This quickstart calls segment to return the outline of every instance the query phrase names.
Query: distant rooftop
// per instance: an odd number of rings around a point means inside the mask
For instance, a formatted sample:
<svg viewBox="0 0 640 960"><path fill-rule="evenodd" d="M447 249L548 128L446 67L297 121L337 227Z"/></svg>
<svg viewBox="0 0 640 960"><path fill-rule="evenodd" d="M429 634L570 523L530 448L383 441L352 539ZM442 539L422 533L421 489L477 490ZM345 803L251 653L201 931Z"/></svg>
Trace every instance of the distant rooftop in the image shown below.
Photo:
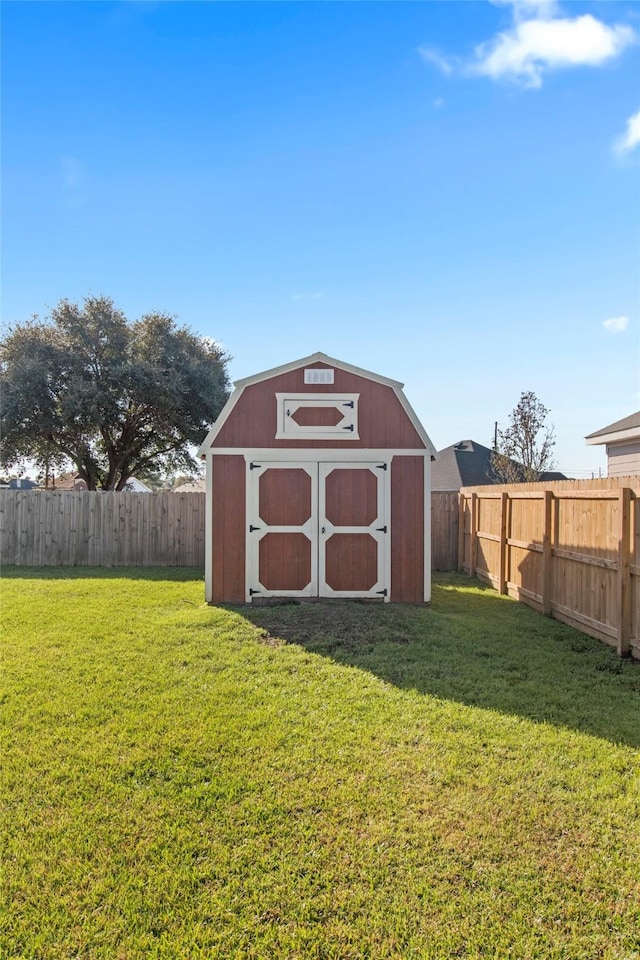
<svg viewBox="0 0 640 960"><path fill-rule="evenodd" d="M611 434L636 428L640 429L640 410L629 415L590 434L585 437L586 440L591 440Z"/></svg>
<svg viewBox="0 0 640 960"><path fill-rule="evenodd" d="M431 466L431 487L433 491L453 491L465 486L475 486L500 483L496 475L491 462L492 452L490 448L471 440L462 440L438 452ZM540 479L546 481L567 479L563 473L552 471L542 472Z"/></svg>

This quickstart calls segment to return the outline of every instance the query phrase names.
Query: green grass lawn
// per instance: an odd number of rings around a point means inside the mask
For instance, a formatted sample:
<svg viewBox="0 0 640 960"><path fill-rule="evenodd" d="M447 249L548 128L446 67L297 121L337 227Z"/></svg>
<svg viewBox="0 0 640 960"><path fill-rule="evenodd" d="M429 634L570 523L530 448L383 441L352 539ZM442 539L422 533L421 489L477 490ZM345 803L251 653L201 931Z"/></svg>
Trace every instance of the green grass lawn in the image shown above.
<svg viewBox="0 0 640 960"><path fill-rule="evenodd" d="M350 603L308 604L255 609L206 607L201 579L195 571L10 570L2 581L3 634L2 852L4 909L0 945L2 958L141 958L246 960L433 958L640 959L640 663L620 662L609 648L460 576L438 576L431 608Z"/></svg>

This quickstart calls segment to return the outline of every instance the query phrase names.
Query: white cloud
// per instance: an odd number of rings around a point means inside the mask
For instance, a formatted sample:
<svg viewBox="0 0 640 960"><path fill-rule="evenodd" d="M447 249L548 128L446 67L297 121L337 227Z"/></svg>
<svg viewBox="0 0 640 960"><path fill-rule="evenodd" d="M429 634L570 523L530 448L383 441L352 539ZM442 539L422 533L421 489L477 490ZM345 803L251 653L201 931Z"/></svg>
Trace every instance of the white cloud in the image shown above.
<svg viewBox="0 0 640 960"><path fill-rule="evenodd" d="M621 317L610 318L602 322L603 328L609 332L614 333L620 333L626 330L629 322L628 317L624 316L619 316Z"/></svg>
<svg viewBox="0 0 640 960"><path fill-rule="evenodd" d="M625 133L617 139L614 145L614 150L620 154L625 154L633 151L640 143L640 110L637 113L632 115L627 121Z"/></svg>
<svg viewBox="0 0 640 960"><path fill-rule="evenodd" d="M631 26L619 25L610 27L587 13L574 19L531 19L517 22L512 30L499 34L496 38L476 48L476 63L471 66L472 72L495 79L506 78L520 81L529 87L541 87L544 72L549 70L582 66L598 66L617 56L637 38Z"/></svg>
<svg viewBox="0 0 640 960"><path fill-rule="evenodd" d="M420 47L421 57L447 75L457 72L478 76L487 76L494 80L507 79L521 83L530 88L539 88L547 71L584 66L600 66L620 55L625 48L637 41L637 34L631 26L620 24L610 26L589 13L571 18L560 16L557 0L491 0L495 5L509 6L512 16L512 27L476 47L475 56L466 62L429 47Z"/></svg>
<svg viewBox="0 0 640 960"><path fill-rule="evenodd" d="M424 47L419 47L420 54L425 61L434 65L443 73L447 75L451 74L454 68L456 60L453 58L446 57L434 48Z"/></svg>

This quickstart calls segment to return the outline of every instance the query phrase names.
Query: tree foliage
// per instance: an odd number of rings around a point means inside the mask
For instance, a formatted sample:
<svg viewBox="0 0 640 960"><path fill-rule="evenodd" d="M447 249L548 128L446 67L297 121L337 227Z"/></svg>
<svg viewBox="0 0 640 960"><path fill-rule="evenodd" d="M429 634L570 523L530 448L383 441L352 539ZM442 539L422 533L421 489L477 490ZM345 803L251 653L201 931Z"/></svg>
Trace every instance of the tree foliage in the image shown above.
<svg viewBox="0 0 640 960"><path fill-rule="evenodd" d="M37 317L13 328L0 343L0 384L2 391L0 461L5 468L29 459L42 468L72 463L91 489L121 490L133 474L141 477L161 471L193 470L196 466L190 447L201 443L228 396L227 356L216 343L177 325L171 316L154 312L130 322L109 297L87 297L81 306L63 299L44 322Z"/></svg>
<svg viewBox="0 0 640 960"><path fill-rule="evenodd" d="M538 481L542 473L553 468L553 449L555 445L554 430L547 422L549 411L532 391L522 393L519 402L509 416L509 424L506 429L497 431L497 443L492 455L492 466L498 481L506 483Z"/></svg>

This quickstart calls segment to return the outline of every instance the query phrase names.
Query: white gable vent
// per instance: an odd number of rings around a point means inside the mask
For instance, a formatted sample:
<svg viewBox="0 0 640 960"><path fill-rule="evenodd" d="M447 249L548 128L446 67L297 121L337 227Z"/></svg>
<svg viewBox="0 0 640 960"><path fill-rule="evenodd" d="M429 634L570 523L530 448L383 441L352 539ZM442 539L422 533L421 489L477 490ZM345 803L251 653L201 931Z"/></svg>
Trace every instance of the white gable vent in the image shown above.
<svg viewBox="0 0 640 960"><path fill-rule="evenodd" d="M334 384L334 369L322 369L308 368L304 370L304 384Z"/></svg>

